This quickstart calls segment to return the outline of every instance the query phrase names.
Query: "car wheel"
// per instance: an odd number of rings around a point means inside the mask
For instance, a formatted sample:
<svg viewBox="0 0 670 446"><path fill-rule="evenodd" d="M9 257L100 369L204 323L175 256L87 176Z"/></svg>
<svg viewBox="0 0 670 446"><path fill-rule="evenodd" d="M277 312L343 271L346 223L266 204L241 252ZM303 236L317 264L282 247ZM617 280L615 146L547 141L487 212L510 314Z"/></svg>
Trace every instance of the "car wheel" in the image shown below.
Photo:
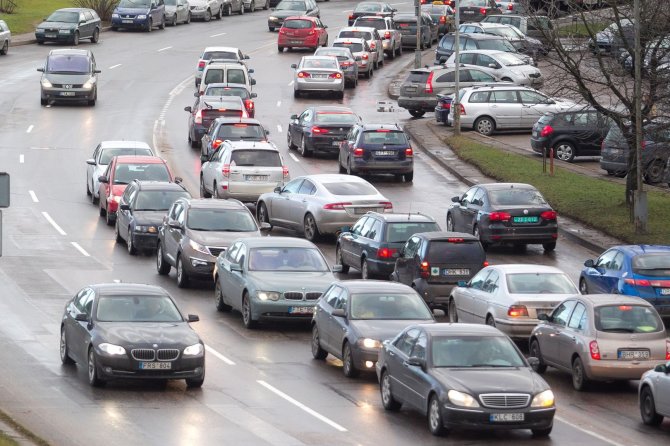
<svg viewBox="0 0 670 446"><path fill-rule="evenodd" d="M116 220L115 215L107 210L105 212L105 217L106 223L108 226L112 226L115 222Z"/></svg>
<svg viewBox="0 0 670 446"><path fill-rule="evenodd" d="M351 164L351 160L352 159L348 158L346 166L346 174L349 175L355 175L355 173L352 168Z"/></svg>
<svg viewBox="0 0 670 446"><path fill-rule="evenodd" d="M266 0L265 4L263 8L264 10L268 10L270 6L270 0Z"/></svg>
<svg viewBox="0 0 670 446"><path fill-rule="evenodd" d="M305 215L304 220L303 229L304 235L306 239L312 242L316 241L319 237L319 233L316 222L312 214L309 213Z"/></svg>
<svg viewBox="0 0 670 446"><path fill-rule="evenodd" d="M490 136L494 132L495 128L495 123L491 118L487 117L481 117L476 120L474 126L475 130L479 133L485 136Z"/></svg>
<svg viewBox="0 0 670 446"><path fill-rule="evenodd" d="M582 361L578 356L573 360L572 367L572 381L574 389L580 391L586 390L588 386L589 380L586 375Z"/></svg>
<svg viewBox="0 0 670 446"><path fill-rule="evenodd" d="M307 148L307 144L304 135L303 135L301 139L301 144L299 147L299 151L302 157L310 157L312 153L312 151Z"/></svg>
<svg viewBox="0 0 670 446"><path fill-rule="evenodd" d="M185 22L186 24L190 24L191 22L191 16L190 11L187 16L187 18Z"/></svg>
<svg viewBox="0 0 670 446"><path fill-rule="evenodd" d="M657 184L663 181L666 163L661 160L655 160L649 164L645 171L644 176L645 181L650 184Z"/></svg>
<svg viewBox="0 0 670 446"><path fill-rule="evenodd" d="M224 13L226 16L231 16L232 14L232 6L230 3L226 6L226 11L225 9Z"/></svg>
<svg viewBox="0 0 670 446"><path fill-rule="evenodd" d="M200 146L201 142L194 139L192 139L190 133L189 134L188 139L189 145L190 143L191 148L196 148Z"/></svg>
<svg viewBox="0 0 670 446"><path fill-rule="evenodd" d="M289 150L294 149L298 148L297 147L293 142L291 132L289 128L287 131L287 143Z"/></svg>
<svg viewBox="0 0 670 446"><path fill-rule="evenodd" d="M100 202L99 210L99 214L101 217L105 217L106 213L106 209L102 206L102 202Z"/></svg>
<svg viewBox="0 0 670 446"><path fill-rule="evenodd" d="M224 14L223 13L224 8L222 4L218 11L216 15L217 20L223 19L222 18Z"/></svg>
<svg viewBox="0 0 670 446"><path fill-rule="evenodd" d="M447 215L446 223L446 227L448 232L455 232L455 227L452 215L450 214Z"/></svg>
<svg viewBox="0 0 670 446"><path fill-rule="evenodd" d="M268 211L265 203L261 202L258 207L257 214L257 218L260 224L265 223L269 224L272 229L272 224L271 224Z"/></svg>
<svg viewBox="0 0 670 446"><path fill-rule="evenodd" d="M480 233L479 228L476 224L473 229L473 235L478 238L479 238L480 242L485 250L487 249L489 244L488 243L483 241Z"/></svg>
<svg viewBox="0 0 670 446"><path fill-rule="evenodd" d="M342 256L342 250L340 245L338 244L336 247L335 258L336 256L336 264L340 265L342 269L342 274L346 274L348 273L350 268L349 265L344 264Z"/></svg>
<svg viewBox="0 0 670 446"><path fill-rule="evenodd" d="M312 336L311 347L313 358L317 360L323 360L328 356L328 352L321 347L319 333L316 323L312 328Z"/></svg>
<svg viewBox="0 0 670 446"><path fill-rule="evenodd" d="M580 279L579 286L580 293L584 295L589 294L588 287L586 282L584 278Z"/></svg>
<svg viewBox="0 0 670 446"><path fill-rule="evenodd" d="M573 162L575 157L575 148L571 143L567 142L558 142L555 147L555 154L556 158L562 161L569 162Z"/></svg>
<svg viewBox="0 0 670 446"><path fill-rule="evenodd" d="M79 44L79 33L77 30L74 34L73 41L73 46L78 46Z"/></svg>
<svg viewBox="0 0 670 446"><path fill-rule="evenodd" d="M413 171L408 173L403 174L403 175L405 182L413 182Z"/></svg>
<svg viewBox="0 0 670 446"><path fill-rule="evenodd" d="M148 24L147 22L146 32L152 32L153 27L153 23L151 19L149 19Z"/></svg>
<svg viewBox="0 0 670 446"><path fill-rule="evenodd" d="M177 14L173 15L171 23L171 26L176 27L177 25L177 15L175 15Z"/></svg>
<svg viewBox="0 0 670 446"><path fill-rule="evenodd" d="M104 385L105 381L100 378L98 372L97 360L95 352L93 348L91 347L88 354L88 380L90 385L94 387L100 387Z"/></svg>
<svg viewBox="0 0 670 446"><path fill-rule="evenodd" d="M294 98L299 98L299 91L294 89Z"/></svg>
<svg viewBox="0 0 670 446"><path fill-rule="evenodd" d="M539 341L537 339L533 339L530 346L529 352L531 357L534 357L538 359L538 364L532 367L534 371L540 374L544 374L548 366L544 363L540 349Z"/></svg>
<svg viewBox="0 0 670 446"><path fill-rule="evenodd" d="M284 52L284 48L283 46L279 46L278 44L278 51L279 53L283 53Z"/></svg>
<svg viewBox="0 0 670 446"><path fill-rule="evenodd" d="M239 15L244 15L245 11L244 5L241 1L240 8L239 12L238 10Z"/></svg>
<svg viewBox="0 0 670 446"><path fill-rule="evenodd" d="M437 395L433 394L430 398L428 408L428 421L429 429L432 435L437 436L442 436L446 434L447 430L444 426L441 410L440 404Z"/></svg>
<svg viewBox="0 0 670 446"><path fill-rule="evenodd" d="M371 278L369 271L369 266L366 258L363 258L362 262L361 263L361 270L360 268L361 273L361 277L364 281Z"/></svg>
<svg viewBox="0 0 670 446"><path fill-rule="evenodd" d="M274 32L275 28L276 27L268 26L268 28L270 32Z"/></svg>
<svg viewBox="0 0 670 446"><path fill-rule="evenodd" d="M355 366L353 362L353 357L349 343L345 341L343 349L342 357L343 367L343 372L346 377L351 378L358 377L359 371Z"/></svg>
<svg viewBox="0 0 670 446"><path fill-rule="evenodd" d="M0 50L0 54L5 55L8 53L9 44L7 40L5 40L1 49Z"/></svg>
<svg viewBox="0 0 670 446"><path fill-rule="evenodd" d="M47 99L45 98L41 98L40 100L40 104L43 106L47 105L48 103Z"/></svg>
<svg viewBox="0 0 670 446"><path fill-rule="evenodd" d="M656 412L654 396L650 388L646 386L642 389L640 396L640 409L641 417L645 425L657 426L661 424L664 417Z"/></svg>
<svg viewBox="0 0 670 446"><path fill-rule="evenodd" d="M164 255L163 250L162 244L159 242L157 246L156 255L156 261L157 271L159 275L168 275L171 269L171 265L167 262Z"/></svg>
<svg viewBox="0 0 670 446"><path fill-rule="evenodd" d="M546 428L531 429L531 430L533 437L547 437L551 434L553 427L553 425Z"/></svg>
<svg viewBox="0 0 670 446"><path fill-rule="evenodd" d="M550 252L555 250L556 246L556 242L550 242L548 243L543 243L543 245L542 245L545 252Z"/></svg>
<svg viewBox="0 0 670 446"><path fill-rule="evenodd" d="M343 99L344 97L344 91L339 91L337 92L336 93L336 98L339 99Z"/></svg>
<svg viewBox="0 0 670 446"><path fill-rule="evenodd" d="M425 111L419 110L408 110L411 116L415 118L420 118L424 116L425 115Z"/></svg>
<svg viewBox="0 0 670 446"><path fill-rule="evenodd" d="M452 323L458 323L458 317L457 308L455 303L455 299L451 298L449 301L448 306L448 313L449 321Z"/></svg>
<svg viewBox="0 0 670 446"><path fill-rule="evenodd" d="M206 189L204 184L204 180L203 177L201 177L200 182L200 194L201 198L211 198L212 196Z"/></svg>
<svg viewBox="0 0 670 446"><path fill-rule="evenodd" d="M121 237L119 229L119 224L117 219L115 226L114 224L115 241L119 244L123 242L123 238Z"/></svg>
<svg viewBox="0 0 670 446"><path fill-rule="evenodd" d="M486 325L493 327L496 327L496 323L495 320L492 315L487 315L486 320Z"/></svg>
<svg viewBox="0 0 670 446"><path fill-rule="evenodd" d="M75 364L69 355L69 349L67 344L67 340L64 327L61 327L60 346L60 357L62 364L67 365Z"/></svg>
<svg viewBox="0 0 670 446"><path fill-rule="evenodd" d="M163 16L161 22L158 29L165 30L166 26L166 20L165 16Z"/></svg>
<svg viewBox="0 0 670 446"><path fill-rule="evenodd" d="M98 199L95 195L95 193L93 189L93 185L91 182L91 195L90 193L91 198L91 202L94 206L95 205L98 203Z"/></svg>
<svg viewBox="0 0 670 446"><path fill-rule="evenodd" d="M255 12L256 9L255 2L256 1L252 0L251 4L250 5L249 12Z"/></svg>
<svg viewBox="0 0 670 446"><path fill-rule="evenodd" d="M252 312L251 305L249 299L248 293L246 291L243 296L242 303L242 314L243 322L244 326L248 329L253 329L257 327L257 321L252 319Z"/></svg>
<svg viewBox="0 0 670 446"><path fill-rule="evenodd" d="M189 378L185 379L185 380L187 387L192 389L201 388L204 383L205 373L203 368L203 373L201 377L199 378Z"/></svg>
<svg viewBox="0 0 670 446"><path fill-rule="evenodd" d="M221 312L229 312L233 309L231 306L225 303L222 288L220 284L220 280L218 276L215 279L215 299L216 309Z"/></svg>
<svg viewBox="0 0 670 446"><path fill-rule="evenodd" d="M204 18L204 22L208 22L211 21L212 17L211 10L208 9L205 14Z"/></svg>
<svg viewBox="0 0 670 446"><path fill-rule="evenodd" d="M100 30L97 28L96 28L91 38L91 42L94 43L98 43L99 39Z"/></svg>
<svg viewBox="0 0 670 446"><path fill-rule="evenodd" d="M128 229L128 236L126 241L127 249L129 255L135 255L137 254L137 250L133 242L132 232L130 226Z"/></svg>
<svg viewBox="0 0 670 446"><path fill-rule="evenodd" d="M212 195L214 199L220 199L222 198L219 193L217 184L215 183L213 183L213 195Z"/></svg>
<svg viewBox="0 0 670 446"><path fill-rule="evenodd" d="M176 266L177 286L180 288L184 288L188 287L189 281L189 277L187 272L185 271L181 254L177 258Z"/></svg>
<svg viewBox="0 0 670 446"><path fill-rule="evenodd" d="M387 371L383 370L380 381L380 391L382 404L385 410L390 411L397 411L401 408L402 404L393 397L390 377Z"/></svg>
<svg viewBox="0 0 670 446"><path fill-rule="evenodd" d="M393 49L388 53L389 57L391 60L395 59L396 53L395 49L391 48Z"/></svg>

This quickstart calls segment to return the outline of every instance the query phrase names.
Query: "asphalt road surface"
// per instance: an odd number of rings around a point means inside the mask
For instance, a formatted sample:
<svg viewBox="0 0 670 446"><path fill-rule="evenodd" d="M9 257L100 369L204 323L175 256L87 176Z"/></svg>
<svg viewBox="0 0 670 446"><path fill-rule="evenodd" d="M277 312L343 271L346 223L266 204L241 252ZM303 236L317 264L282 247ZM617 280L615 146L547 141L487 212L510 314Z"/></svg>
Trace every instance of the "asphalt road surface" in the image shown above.
<svg viewBox="0 0 670 446"><path fill-rule="evenodd" d="M252 57L249 65L256 70L257 114L283 152L292 176L337 171L336 160L325 158L303 159L287 150L285 133L289 116L308 105L339 102L318 97L293 99L290 64L298 62L301 52L276 53L276 35L266 31L267 11L148 33L104 33L99 44L83 43L80 47L93 50L101 71L97 106L70 105L39 106L39 75L36 71L52 47L32 45L13 49L0 65L0 170L11 173L11 208L3 210L3 241L0 273L0 406L37 434L57 445L212 445L306 445L505 444L600 445L660 444L667 442L670 424L656 430L640 424L635 383L601 384L588 393L573 392L569 376L549 371L546 376L557 396L558 410L551 438L535 441L528 432L456 432L444 440L430 436L425 418L412 412L386 413L381 406L376 379L373 374L352 380L343 377L339 361L316 362L311 359L308 327L300 324L266 324L254 332L244 329L239 313L221 314L215 310L211 283L196 284L195 289L177 289L173 272L168 278L157 275L153 256L132 257L114 241L113 229L107 226L85 194L85 163L98 141L112 139L145 140L160 150L194 196L198 193L199 157L187 142L187 116L182 107L193 104L193 75L199 52L208 45L238 46ZM89 388L83 368L61 367L58 352L58 328L65 301L86 284L115 280L156 284L168 289L185 312L199 314L201 321L194 326L207 344L207 377L201 390L187 390L183 381L171 382L165 387L144 383L115 382L102 389ZM449 199L465 190L465 186L417 153L414 184L398 184L383 178L372 178L373 183L392 200L396 211L423 212L434 216L443 226ZM386 84L414 58L409 54L390 62L370 80L362 80L356 90L348 90L342 103L352 107L368 122L403 122L409 116L403 111L377 112L376 102L386 99ZM520 254L507 249L491 249L488 260L495 263L530 263L554 265L566 271L576 282L582 261L597 254L559 237L557 251L548 255L535 246ZM355 2L335 1L319 4L332 41ZM319 243L331 262L334 258L334 242L331 238ZM294 235L275 228L271 236ZM399 10L410 10L410 3L399 3ZM358 278L354 272L344 278Z"/></svg>

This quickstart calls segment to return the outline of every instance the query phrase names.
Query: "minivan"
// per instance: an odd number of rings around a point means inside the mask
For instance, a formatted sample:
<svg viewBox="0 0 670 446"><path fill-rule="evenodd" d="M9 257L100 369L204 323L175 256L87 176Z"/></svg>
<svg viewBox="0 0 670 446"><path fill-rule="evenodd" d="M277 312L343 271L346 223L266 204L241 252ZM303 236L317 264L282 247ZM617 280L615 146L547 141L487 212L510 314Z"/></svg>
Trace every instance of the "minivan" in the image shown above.
<svg viewBox="0 0 670 446"><path fill-rule="evenodd" d="M36 70L42 73L40 84L41 88L41 105L46 105L51 101L85 101L92 106L96 105L97 95L97 76L101 71L97 69L95 59L92 52L88 50L70 49L56 49L49 52L44 66Z"/></svg>

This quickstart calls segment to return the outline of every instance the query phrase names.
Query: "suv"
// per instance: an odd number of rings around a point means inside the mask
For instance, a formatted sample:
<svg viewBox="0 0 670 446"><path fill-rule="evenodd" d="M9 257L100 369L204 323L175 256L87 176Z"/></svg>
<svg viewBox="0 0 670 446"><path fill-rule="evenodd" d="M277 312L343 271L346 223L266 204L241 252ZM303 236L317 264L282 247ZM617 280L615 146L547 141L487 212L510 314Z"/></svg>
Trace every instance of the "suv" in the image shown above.
<svg viewBox="0 0 670 446"><path fill-rule="evenodd" d="M233 198L246 202L256 202L261 194L272 191L277 187L282 187L290 178L289 171L276 147L270 143L250 141L238 142L224 141L211 158L202 165L200 177L200 194L202 198Z"/></svg>
<svg viewBox="0 0 670 446"><path fill-rule="evenodd" d="M499 78L504 81L522 85L538 87L542 85L544 81L540 70L533 66L528 65L520 58L521 54L517 53L509 53L501 51L485 50L466 50L459 53L459 63L473 66L477 66L482 70ZM456 63L455 54L452 54L444 65L452 65Z"/></svg>
<svg viewBox="0 0 670 446"><path fill-rule="evenodd" d="M548 16L538 16L534 15L530 17L520 15L505 14L501 15L490 15L484 18L480 23L497 23L514 26L518 29L525 35L539 40L545 44L549 43L550 38L553 34L554 28L553 24ZM510 3L508 4L516 5L516 3Z"/></svg>
<svg viewBox="0 0 670 446"><path fill-rule="evenodd" d="M203 137L201 141L201 160L204 164L209 159L213 152L217 150L224 140L239 141L259 141L268 142L269 131L262 126L258 120L249 118L217 118L212 123Z"/></svg>
<svg viewBox="0 0 670 446"><path fill-rule="evenodd" d="M422 4L420 9L424 12L429 14L431 18L438 28L438 36L441 36L449 32L454 32L454 11L449 5L443 4Z"/></svg>
<svg viewBox="0 0 670 446"><path fill-rule="evenodd" d="M388 125L384 124L358 124L352 127L345 140L340 144L340 148L338 161L339 165L339 172L351 175L362 173L386 173L395 174L396 180L413 182L413 150L410 143L409 138L397 124Z"/></svg>
<svg viewBox="0 0 670 446"><path fill-rule="evenodd" d="M92 52L88 50L68 49L59 49L49 51L44 67L36 69L42 73L40 84L41 88L41 105L46 105L50 102L63 100L72 101L85 101L91 106L95 106L97 99L97 76L101 71L97 69L95 59Z"/></svg>
<svg viewBox="0 0 670 446"><path fill-rule="evenodd" d="M205 90L203 96L226 97L238 97L242 100L249 117L253 118L255 115L255 104L253 99L257 97L257 93L252 93L246 85L241 84L219 83L209 83ZM198 97L200 96L196 91L193 96Z"/></svg>
<svg viewBox="0 0 670 446"><path fill-rule="evenodd" d="M502 51L512 53L530 64L530 57L517 52L516 48L506 39L502 37L485 34L469 34L461 33L459 39L459 47L461 52L467 48L468 50L473 49ZM450 33L444 35L440 40L435 51L436 54L435 65L444 64L454 52L455 33Z"/></svg>
<svg viewBox="0 0 670 446"><path fill-rule="evenodd" d="M557 112L566 110L577 105L572 102L551 98L538 91L528 87L509 85L501 85L497 86L490 86L472 87L460 90L459 94L460 114L461 126L470 127L483 135L489 136L498 129L532 129L536 121L546 112ZM453 125L453 106L448 116L449 125Z"/></svg>
<svg viewBox="0 0 670 446"><path fill-rule="evenodd" d="M397 101L399 107L407 109L413 117L420 118L428 111L434 111L437 104L437 95L453 94L455 86L455 67L434 66L430 67L411 70L408 76L400 87L400 95ZM476 67L461 67L459 71L459 86L463 88L479 85L493 84L500 80L496 77Z"/></svg>
<svg viewBox="0 0 670 446"><path fill-rule="evenodd" d="M498 14L502 14L502 10L495 0L459 0L457 5L460 9L460 19L461 23L474 22L478 22L489 15Z"/></svg>
<svg viewBox="0 0 670 446"><path fill-rule="evenodd" d="M413 234L423 232L442 231L439 226L432 217L422 214L401 214L369 212L363 216L351 227L344 227L338 238L336 246L336 264L341 265L343 273L347 273L350 267L359 269L363 279L378 277L388 278L394 269L395 260L398 256L398 251Z"/></svg>
<svg viewBox="0 0 670 446"><path fill-rule="evenodd" d="M111 18L111 29L115 31L121 28L128 29L135 29L140 28L150 33L155 25L161 29L165 29L166 23L164 0L121 0L114 9Z"/></svg>
<svg viewBox="0 0 670 446"><path fill-rule="evenodd" d="M394 16L394 22L402 34L402 46L406 47L417 48L417 43L416 39L417 31L417 15L404 13ZM421 35L420 33L421 42L419 43L420 49L430 48L433 42L437 42L438 38L438 26L434 24L432 18L428 13L422 12L421 15Z"/></svg>
<svg viewBox="0 0 670 446"><path fill-rule="evenodd" d="M450 294L453 287L462 281L468 281L484 267L488 265L486 261L486 253L478 238L470 234L455 232L426 232L414 234L399 250L391 276L391 280L409 285L417 291L431 308L441 308L446 312Z"/></svg>
<svg viewBox="0 0 670 446"><path fill-rule="evenodd" d="M357 18L353 24L354 27L371 27L377 29L378 32L382 39L383 50L390 59L394 59L396 55L402 55L402 36L400 32L395 26L391 17L371 16L363 16Z"/></svg>
<svg viewBox="0 0 670 446"><path fill-rule="evenodd" d="M202 77L203 72L209 61L213 59L218 60L229 60L229 61L245 63L244 61L250 59L249 55L244 55L238 48L232 47L206 47L200 57L198 61L195 74L195 82L196 88L199 87Z"/></svg>
<svg viewBox="0 0 670 446"><path fill-rule="evenodd" d="M582 106L578 106L568 111L553 113L546 113L533 125L531 140L531 146L534 151L540 154L553 147L555 157L561 161L572 162L576 156L600 156L601 144L608 132L611 123L609 119L594 109L586 109Z"/></svg>
<svg viewBox="0 0 670 446"><path fill-rule="evenodd" d="M173 265L176 270L177 286L181 288L187 287L192 277L212 280L215 262L220 253L224 252L234 240L241 238L256 237L261 235L258 225L248 208L238 200L221 200L186 198L180 198L173 203L158 230L156 257L157 272L161 275L168 275Z"/></svg>
<svg viewBox="0 0 670 446"><path fill-rule="evenodd" d="M4 20L0 20L0 55L7 55L8 51L11 41L11 32L9 28Z"/></svg>
<svg viewBox="0 0 670 446"><path fill-rule="evenodd" d="M206 88L209 83L227 83L244 84L250 91L257 82L250 75L254 73L254 69L250 69L241 61L235 62L226 60L214 59L210 59L203 71L202 78L198 86L198 93L203 94Z"/></svg>
<svg viewBox="0 0 670 446"><path fill-rule="evenodd" d="M342 28L338 34L337 39L341 39L360 38L365 40L368 44L373 55L374 64L374 68L378 69L380 65L384 65L384 52L382 39L378 31L372 27L346 27Z"/></svg>
<svg viewBox="0 0 670 446"><path fill-rule="evenodd" d="M214 120L219 117L231 117L244 118L248 117L245 105L238 96L198 96L193 107L188 106L183 109L190 113L189 118L189 129L188 140L192 148L198 147L203 137Z"/></svg>

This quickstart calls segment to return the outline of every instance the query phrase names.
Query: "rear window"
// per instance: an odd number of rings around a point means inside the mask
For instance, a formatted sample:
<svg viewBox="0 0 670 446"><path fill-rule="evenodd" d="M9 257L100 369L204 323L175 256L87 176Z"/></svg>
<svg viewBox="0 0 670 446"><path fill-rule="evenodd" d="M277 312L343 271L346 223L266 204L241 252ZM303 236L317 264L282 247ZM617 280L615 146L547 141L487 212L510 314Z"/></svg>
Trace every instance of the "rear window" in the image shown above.
<svg viewBox="0 0 670 446"><path fill-rule="evenodd" d="M651 307L636 305L608 305L594 308L595 320L595 326L598 331L618 333L641 333L658 332L664 329L663 323L655 310Z"/></svg>
<svg viewBox="0 0 670 446"><path fill-rule="evenodd" d="M150 149L118 148L109 148L102 150L100 155L98 163L106 165L111 161L112 157L116 156L125 155L153 155Z"/></svg>
<svg viewBox="0 0 670 446"><path fill-rule="evenodd" d="M241 123L237 123L235 124L225 124L220 126L217 132L217 139L227 140L225 139L236 140L254 140L258 141L265 140L266 136L264 130L260 125Z"/></svg>
<svg viewBox="0 0 670 446"><path fill-rule="evenodd" d="M231 165L243 166L266 167L279 167L282 165L279 153L271 150L247 150L239 149L232 152L231 159Z"/></svg>
<svg viewBox="0 0 670 446"><path fill-rule="evenodd" d="M418 83L425 84L429 76L429 72L419 71L411 71L406 80L406 82L411 83Z"/></svg>
<svg viewBox="0 0 670 446"><path fill-rule="evenodd" d="M489 7L489 1L487 0L459 0L459 6L462 7Z"/></svg>
<svg viewBox="0 0 670 446"><path fill-rule="evenodd" d="M377 195L378 193L376 189L370 184L355 182L341 182L337 183L324 183L322 184L329 193L336 195L349 196L360 195Z"/></svg>
<svg viewBox="0 0 670 446"><path fill-rule="evenodd" d="M355 26L361 26L372 27L378 30L386 29L386 25L384 20L382 19L357 19L355 22Z"/></svg>
<svg viewBox="0 0 670 446"><path fill-rule="evenodd" d="M339 69L339 65L335 60L329 59L305 59L301 68L312 68L335 69Z"/></svg>
<svg viewBox="0 0 670 446"><path fill-rule="evenodd" d="M370 32L356 31L341 31L339 34L338 38L359 38L367 40L373 39Z"/></svg>
<svg viewBox="0 0 670 446"><path fill-rule="evenodd" d="M365 144L374 144L397 145L407 145L409 144L406 137L404 133L400 131L364 131L362 137L362 142Z"/></svg>
<svg viewBox="0 0 670 446"><path fill-rule="evenodd" d="M355 114L348 112L317 112L315 121L323 124L327 123L342 124L355 124L357 121L357 117Z"/></svg>
<svg viewBox="0 0 670 446"><path fill-rule="evenodd" d="M238 60L238 56L235 52L223 51L213 51L209 52L205 52L202 57L203 60L222 59L234 60Z"/></svg>
<svg viewBox="0 0 670 446"><path fill-rule="evenodd" d="M625 138L622 131L617 125L612 125L609 130L606 136L604 141L606 145L612 145L621 144L626 146Z"/></svg>
<svg viewBox="0 0 670 446"><path fill-rule="evenodd" d="M165 164L160 163L160 164L153 163L151 164L117 164L114 175L114 184L128 184L133 180L156 181L171 181L170 175Z"/></svg>
<svg viewBox="0 0 670 446"><path fill-rule="evenodd" d="M432 240L429 245L427 255L425 260L428 262L439 263L459 263L463 264L478 263L483 264L486 257L485 253L479 241L450 242L446 240Z"/></svg>
<svg viewBox="0 0 670 446"><path fill-rule="evenodd" d="M635 256L632 260L633 273L655 277L670 276L670 253L659 253L657 254L648 254Z"/></svg>
<svg viewBox="0 0 670 446"><path fill-rule="evenodd" d="M539 191L534 189L516 188L508 188L510 189L494 190L490 190L488 194L492 204L506 206L539 205L547 205L547 203Z"/></svg>
<svg viewBox="0 0 670 446"><path fill-rule="evenodd" d="M333 44L333 46L338 47L343 47L350 48L350 49L352 53L361 52L363 51L363 46L361 43L345 42L338 42Z"/></svg>
<svg viewBox="0 0 670 446"><path fill-rule="evenodd" d="M376 12L381 11L381 5L372 3L361 3L355 8L354 12Z"/></svg>
<svg viewBox="0 0 670 446"><path fill-rule="evenodd" d="M210 96L239 97L242 99L250 99L250 94L246 89L237 87L207 87L205 91L204 96Z"/></svg>
<svg viewBox="0 0 670 446"><path fill-rule="evenodd" d="M557 273L518 273L514 274L507 274L506 280L509 293L518 294L579 294L578 290L565 274Z"/></svg>
<svg viewBox="0 0 670 446"><path fill-rule="evenodd" d="M386 239L388 243L406 242L413 235L417 233L440 231L440 227L434 222L404 222L402 223L390 223L387 228Z"/></svg>
<svg viewBox="0 0 670 446"><path fill-rule="evenodd" d="M291 29L308 29L312 27L313 26L313 22L308 20L290 20L284 22L283 27Z"/></svg>

